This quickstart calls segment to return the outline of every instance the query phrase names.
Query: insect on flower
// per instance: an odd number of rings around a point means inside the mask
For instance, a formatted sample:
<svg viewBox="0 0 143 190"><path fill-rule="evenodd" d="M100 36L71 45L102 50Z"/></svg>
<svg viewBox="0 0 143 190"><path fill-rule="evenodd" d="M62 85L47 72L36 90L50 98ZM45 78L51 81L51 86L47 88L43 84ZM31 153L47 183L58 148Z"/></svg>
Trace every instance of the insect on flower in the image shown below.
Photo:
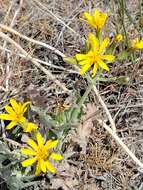
<svg viewBox="0 0 143 190"><path fill-rule="evenodd" d="M24 114L27 110L27 106L31 103L30 102L22 103L15 102L17 101L11 98L10 101L11 106L7 105L5 106L5 110L8 112L5 114L0 114L0 119L5 120L11 121L6 128L7 129L11 129L17 125L17 124L21 124L26 122L26 117L25 119Z"/></svg>
<svg viewBox="0 0 143 190"><path fill-rule="evenodd" d="M48 160L51 159L59 161L64 158L59 154L58 154L51 152L51 148L52 149L57 145L59 141L57 140L49 140L45 142L45 141L39 132L37 132L36 136L37 144L33 139L29 138L28 142L29 148L22 148L21 151L24 154L29 156L30 158L26 160L23 161L22 164L23 167L27 167L37 162L36 171L35 170L35 175L39 175L42 172L46 173L47 169L48 170L52 173L56 173L56 170L52 163Z"/></svg>
<svg viewBox="0 0 143 190"><path fill-rule="evenodd" d="M85 21L85 22L94 28L98 31L100 31L104 26L107 19L108 15L107 13L103 13L99 10L97 8L97 11L96 9L92 15L89 14L89 12L84 12L83 14L83 18L80 19L84 21Z"/></svg>
<svg viewBox="0 0 143 190"><path fill-rule="evenodd" d="M79 65L81 65L82 69L81 67L80 74L82 75L86 72L93 66L93 72L92 70L93 75L92 75L93 77L96 73L98 68L100 67L106 70L107 71L109 71L109 68L104 61L105 60L110 61L110 62L114 61L115 57L116 56L105 54L104 54L108 45L109 45L109 38L105 38L102 42L101 44L98 39L98 38L95 37L94 34L90 33L88 37L88 43L90 48L86 54L76 54L76 56L75 56L77 60Z"/></svg>

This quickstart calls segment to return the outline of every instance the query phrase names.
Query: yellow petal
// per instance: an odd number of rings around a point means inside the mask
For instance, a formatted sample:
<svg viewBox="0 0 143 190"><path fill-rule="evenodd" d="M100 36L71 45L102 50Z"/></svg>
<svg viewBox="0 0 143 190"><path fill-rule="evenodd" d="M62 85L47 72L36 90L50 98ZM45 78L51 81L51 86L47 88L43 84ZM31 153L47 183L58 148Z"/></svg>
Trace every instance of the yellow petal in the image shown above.
<svg viewBox="0 0 143 190"><path fill-rule="evenodd" d="M37 129L39 127L37 125L31 122L28 123L27 122L24 128L24 132L30 132Z"/></svg>
<svg viewBox="0 0 143 190"><path fill-rule="evenodd" d="M11 129L18 123L13 121L9 123L6 127L7 130Z"/></svg>
<svg viewBox="0 0 143 190"><path fill-rule="evenodd" d="M143 41L140 41L137 45L138 50L139 49L143 49Z"/></svg>
<svg viewBox="0 0 143 190"><path fill-rule="evenodd" d="M99 66L108 71L109 71L109 67L102 61L101 61L96 62L100 65Z"/></svg>
<svg viewBox="0 0 143 190"><path fill-rule="evenodd" d="M103 13L102 16L102 18L105 25L106 19L107 21L108 14L107 13Z"/></svg>
<svg viewBox="0 0 143 190"><path fill-rule="evenodd" d="M104 53L104 52L106 48L109 44L110 41L109 38L105 38L102 43L99 49L99 53Z"/></svg>
<svg viewBox="0 0 143 190"><path fill-rule="evenodd" d="M95 36L93 33L90 33L88 37L88 40L90 45L92 49L98 50L99 48L99 41Z"/></svg>
<svg viewBox="0 0 143 190"><path fill-rule="evenodd" d="M85 54L76 54L76 59L79 61L87 59L87 55Z"/></svg>
<svg viewBox="0 0 143 190"><path fill-rule="evenodd" d="M15 118L9 114L0 114L0 119L5 120L15 120Z"/></svg>
<svg viewBox="0 0 143 190"><path fill-rule="evenodd" d="M54 166L48 161L46 161L46 166L48 170L52 173L56 173L56 170Z"/></svg>
<svg viewBox="0 0 143 190"><path fill-rule="evenodd" d="M5 109L10 115L14 115L15 117L16 114L12 108L13 107L11 107L7 105L6 104Z"/></svg>
<svg viewBox="0 0 143 190"><path fill-rule="evenodd" d="M98 17L99 18L101 13L100 10L96 9L94 12L93 16L96 21Z"/></svg>
<svg viewBox="0 0 143 190"><path fill-rule="evenodd" d="M21 163L23 167L27 167L31 165L36 162L37 158L35 157L33 158L32 158L25 160Z"/></svg>
<svg viewBox="0 0 143 190"><path fill-rule="evenodd" d="M42 159L39 160L40 168L44 173L46 173L46 162Z"/></svg>
<svg viewBox="0 0 143 190"><path fill-rule="evenodd" d="M48 140L45 145L45 149L47 150L55 147L55 145L56 147L59 142L60 141L56 140L52 141L54 140Z"/></svg>
<svg viewBox="0 0 143 190"><path fill-rule="evenodd" d="M82 75L86 73L89 69L91 66L91 64L85 64L80 71L80 75Z"/></svg>
<svg viewBox="0 0 143 190"><path fill-rule="evenodd" d="M90 62L90 59L88 59L86 60L81 61L77 64L82 65L90 64L91 60Z"/></svg>
<svg viewBox="0 0 143 190"><path fill-rule="evenodd" d="M21 153L27 155L36 155L37 153L35 151L25 148L21 148Z"/></svg>
<svg viewBox="0 0 143 190"><path fill-rule="evenodd" d="M112 61L114 61L115 57L116 56L110 55L103 55L101 56L103 60Z"/></svg>
<svg viewBox="0 0 143 190"><path fill-rule="evenodd" d="M27 122L25 117L22 116L16 119L19 123L23 124Z"/></svg>
<svg viewBox="0 0 143 190"><path fill-rule="evenodd" d="M93 20L92 16L87 12L84 12L83 15L89 22L92 22Z"/></svg>
<svg viewBox="0 0 143 190"><path fill-rule="evenodd" d="M27 102L26 102L23 104L21 108L23 113L25 113L27 109L27 105L28 105L32 102L29 101Z"/></svg>
<svg viewBox="0 0 143 190"><path fill-rule="evenodd" d="M29 138L27 144L28 142L29 147L30 145L36 152L38 149L38 144L37 146L36 142Z"/></svg>
<svg viewBox="0 0 143 190"><path fill-rule="evenodd" d="M40 164L38 161L36 168L35 175L39 175L41 173L41 169Z"/></svg>
<svg viewBox="0 0 143 190"><path fill-rule="evenodd" d="M40 133L38 132L37 131L36 137L38 144L40 147L44 145L44 140Z"/></svg>
<svg viewBox="0 0 143 190"><path fill-rule="evenodd" d="M96 29L96 25L94 21L93 16L88 13L89 12L84 12L83 16L84 17L80 19L90 25Z"/></svg>
<svg viewBox="0 0 143 190"><path fill-rule="evenodd" d="M15 112L17 113L19 109L19 105L16 101L16 99L15 101L12 97L10 100L10 102Z"/></svg>
<svg viewBox="0 0 143 190"><path fill-rule="evenodd" d="M99 10L95 10L94 14L93 15L94 23L95 21L98 30L101 30L105 24L108 14L107 13L103 13Z"/></svg>
<svg viewBox="0 0 143 190"><path fill-rule="evenodd" d="M92 77L94 77L97 71L98 67L97 63L94 63L94 65L92 73L93 73Z"/></svg>
<svg viewBox="0 0 143 190"><path fill-rule="evenodd" d="M63 158L64 157L59 154L53 153L52 153L49 158L51 158L55 160L62 160Z"/></svg>

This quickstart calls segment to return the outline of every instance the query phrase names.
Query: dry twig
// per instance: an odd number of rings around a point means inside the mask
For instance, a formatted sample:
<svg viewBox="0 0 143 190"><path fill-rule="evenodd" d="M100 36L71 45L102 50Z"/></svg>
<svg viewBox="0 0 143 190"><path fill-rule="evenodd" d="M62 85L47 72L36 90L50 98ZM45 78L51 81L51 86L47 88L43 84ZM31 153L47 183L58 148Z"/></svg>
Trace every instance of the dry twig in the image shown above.
<svg viewBox="0 0 143 190"><path fill-rule="evenodd" d="M100 95L95 85L93 85L93 89L98 99L104 110L105 111L108 118L110 122L111 126L114 132L115 130L116 132L116 128L114 120L113 120L111 115L106 105Z"/></svg>
<svg viewBox="0 0 143 190"><path fill-rule="evenodd" d="M99 124L101 124L110 134L115 140L125 151L135 162L135 163L143 169L143 163L136 157L134 153L131 152L131 151L124 143L118 136L116 133L117 132L115 132L101 120L98 119Z"/></svg>
<svg viewBox="0 0 143 190"><path fill-rule="evenodd" d="M65 93L69 93L69 90L54 77L51 73L52 72L50 72L46 69L40 64L36 61L34 60L33 59L31 55L30 55L17 43L5 34L2 32L0 32L0 37L10 43L14 45L21 53L25 55L26 58L27 56L27 60L28 59L36 66L44 72L47 76L48 77L56 84L61 88L63 89Z"/></svg>
<svg viewBox="0 0 143 190"><path fill-rule="evenodd" d="M0 24L0 28L1 28L10 32L16 35L17 35L22 38L26 40L36 44L44 47L51 50L52 51L56 54L62 57L66 57L64 54L55 48L54 47L42 42L35 40L24 35L18 32L10 27L6 26L7 25Z"/></svg>

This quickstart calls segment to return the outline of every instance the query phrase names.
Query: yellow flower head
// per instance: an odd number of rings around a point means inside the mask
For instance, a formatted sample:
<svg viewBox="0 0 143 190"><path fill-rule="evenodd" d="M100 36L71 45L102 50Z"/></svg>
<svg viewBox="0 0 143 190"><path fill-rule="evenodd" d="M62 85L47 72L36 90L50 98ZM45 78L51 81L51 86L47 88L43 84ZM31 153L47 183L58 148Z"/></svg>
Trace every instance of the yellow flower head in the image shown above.
<svg viewBox="0 0 143 190"><path fill-rule="evenodd" d="M119 42L122 41L123 41L123 36L120 34L119 34L115 36L115 41Z"/></svg>
<svg viewBox="0 0 143 190"><path fill-rule="evenodd" d="M143 49L143 40L139 40L139 38L135 38L137 39L132 40L131 45L133 49Z"/></svg>
<svg viewBox="0 0 143 190"><path fill-rule="evenodd" d="M97 31L100 31L103 27L104 26L107 19L108 14L106 13L102 13L100 10L96 9L92 16L91 14L90 16L89 12L84 12L83 17L85 17L81 20L83 20L88 24L95 28Z"/></svg>
<svg viewBox="0 0 143 190"><path fill-rule="evenodd" d="M58 140L49 140L45 142L43 138L39 132L36 135L36 137L37 143L30 138L29 138L28 142L29 148L22 148L21 151L24 154L29 156L30 158L22 162L22 166L25 167L27 167L37 162L36 171L35 170L35 175L39 175L42 172L46 173L47 169L48 170L52 173L56 173L56 170L52 163L47 159L53 159L58 161L62 159L63 157L59 154L58 154L51 152L51 149L55 147L58 143Z"/></svg>
<svg viewBox="0 0 143 190"><path fill-rule="evenodd" d="M90 47L89 51L85 54L76 54L76 58L79 63L82 67L81 71L80 69L80 73L82 76L85 72L89 70L92 65L93 67L93 72L92 70L93 76L96 74L98 68L100 67L108 71L109 71L109 68L104 61L105 60L112 62L115 58L115 56L111 55L104 54L106 49L109 44L109 39L107 38L104 39L102 43L100 43L98 39L93 35L95 34L90 33L88 39L88 43L90 46Z"/></svg>
<svg viewBox="0 0 143 190"><path fill-rule="evenodd" d="M25 119L24 114L27 110L27 105L31 103L30 102L22 103L15 102L17 101L11 98L10 101L11 106L7 105L5 106L5 110L8 112L5 114L0 114L0 119L7 120L11 121L6 128L6 129L10 129L17 125L18 124L25 123L26 121L26 117Z"/></svg>

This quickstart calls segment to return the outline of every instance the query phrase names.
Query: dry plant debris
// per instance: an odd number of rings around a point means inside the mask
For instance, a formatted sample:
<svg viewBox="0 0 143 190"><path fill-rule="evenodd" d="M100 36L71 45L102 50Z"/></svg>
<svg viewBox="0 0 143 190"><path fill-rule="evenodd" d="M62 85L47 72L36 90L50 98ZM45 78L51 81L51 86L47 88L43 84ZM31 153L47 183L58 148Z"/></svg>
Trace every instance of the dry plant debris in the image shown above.
<svg viewBox="0 0 143 190"><path fill-rule="evenodd" d="M90 0L73 1L61 0L57 0L53 1L49 0L18 0L5 0L0 2L0 110L0 114L3 114L4 108L8 103L10 98L14 98L19 102L31 101L33 106L29 109L25 116L29 122L34 122L46 140L52 138L52 140L59 138L60 142L56 150L61 152L64 158L60 163L56 164L57 174L43 174L35 177L32 172L35 166L24 170L20 164L21 160L26 159L18 151L21 147L26 146L29 135L21 132L21 127L15 128L13 132L5 130L10 121L0 121L0 187L3 189L16 189L59 190L143 190L143 169L141 168L143 160L143 83L143 59L141 50L135 51L133 55L119 54L123 49L127 50L130 46L130 41L134 49L138 49L142 48L143 5L141 0L112 0L108 1ZM85 49L85 42L89 33L92 32L100 38L99 33L94 32L96 28L103 29L98 24L101 26L105 24L103 34L104 38L110 38L110 44L116 39L116 43L120 43L116 50L107 54L119 55L119 60L109 64L110 72L103 72L102 77L94 77L97 79L96 84L90 79L90 72L84 76L80 76L79 70L81 69L80 65L68 64L64 58L70 57L79 57L75 62L79 63L83 61L78 55L87 56L91 49ZM105 19L92 23L87 12L94 13L95 10L101 10L100 16L106 13L110 15L104 24ZM91 93L86 97L84 106L80 98L84 96L86 90L92 83ZM96 74L96 69L86 63L84 71L92 69ZM81 21L87 19L91 27L87 26L87 22ZM29 136L34 139L35 132ZM104 69L108 70L103 63L101 65ZM83 18L83 12L86 12L85 18ZM94 57L94 64L98 58ZM126 151L125 144L130 152ZM79 118L75 121L75 115ZM58 105L61 109L57 109Z"/></svg>

